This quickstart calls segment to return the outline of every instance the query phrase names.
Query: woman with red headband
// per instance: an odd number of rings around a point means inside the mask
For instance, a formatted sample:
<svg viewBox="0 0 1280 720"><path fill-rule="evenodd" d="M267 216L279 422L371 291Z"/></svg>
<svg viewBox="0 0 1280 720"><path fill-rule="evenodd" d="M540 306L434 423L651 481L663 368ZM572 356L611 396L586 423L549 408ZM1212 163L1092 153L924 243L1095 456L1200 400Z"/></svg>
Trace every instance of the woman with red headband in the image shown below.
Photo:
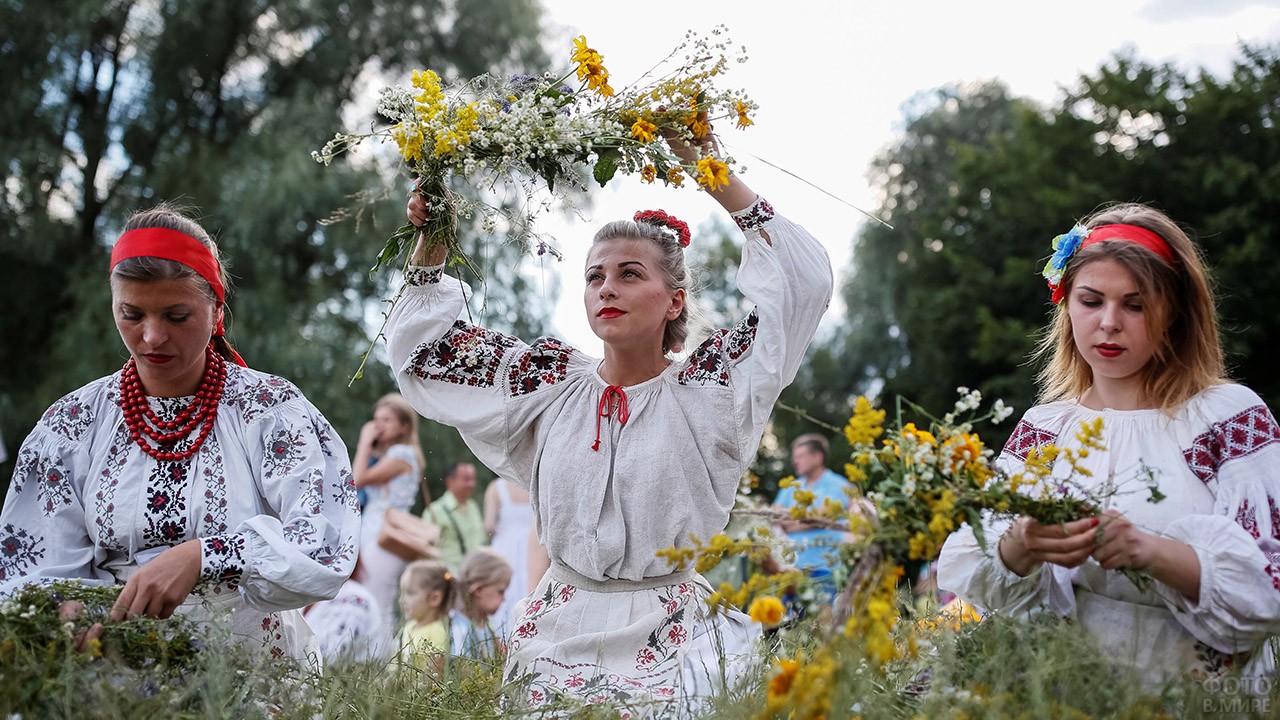
<svg viewBox="0 0 1280 720"><path fill-rule="evenodd" d="M712 590L692 569L674 571L658 550L690 545L690 534L705 539L725 528L741 476L752 462L776 398L796 373L831 296L832 270L824 247L735 178L711 195L732 215L746 238L737 282L757 308L731 328L717 331L683 357L693 305L683 249L690 241L689 226L662 211L637 212L634 220L608 223L596 233L585 265L584 307L591 329L603 341L604 359L592 358L556 339L542 338L529 343L457 320L466 303L466 291L456 279L441 279L444 249L421 241L413 256L405 293L392 312L388 332L390 356L402 392L424 416L455 426L480 460L499 476L529 489L538 531L552 564L534 591L512 611L505 678L518 681L520 702L537 706L563 695L621 705L659 703L655 716L693 709L722 682L721 659L732 676L760 631L740 612L709 616L705 601ZM409 218L419 225L427 219L421 197L409 202ZM697 151L675 140L672 148L692 165Z"/></svg>
<svg viewBox="0 0 1280 720"><path fill-rule="evenodd" d="M1101 419L1103 451L1090 451L1079 464L1092 474L1082 480L1115 489L1109 507L1095 516L1050 526L1027 518L988 524L985 537L999 539L988 555L966 524L947 541L939 558L938 585L983 608L1018 613L1042 609L1077 620L1112 658L1133 665L1150 684L1171 676L1203 677L1241 668L1252 674L1274 672L1274 657L1263 644L1280 622L1280 429L1262 399L1248 388L1226 381L1211 287L1197 248L1182 229L1159 210L1128 203L1102 210L1054 242L1054 255L1045 269L1056 311L1038 353L1048 361L1039 376L1043 404L1029 409L1015 429L997 463L1006 473L1018 472L1032 450L1046 444L1079 449L1081 424ZM1145 591L1115 569L1138 568L1155 580ZM1154 477L1165 499L1152 503L1142 480ZM1061 478L1071 471L1060 461L1053 475Z"/></svg>
<svg viewBox="0 0 1280 720"><path fill-rule="evenodd" d="M27 583L64 578L99 584L124 584L110 617L114 621L141 615L164 618L177 611L199 618L229 610L232 634L256 647L301 659L312 637L297 608L335 595L354 567L359 520L348 457L342 442L319 411L289 381L247 368L224 336L226 280L214 241L195 221L166 206L132 215L111 254L112 314L130 357L121 370L68 394L48 409L22 446L0 520L0 597ZM82 642L101 633L96 626L82 637Z"/></svg>

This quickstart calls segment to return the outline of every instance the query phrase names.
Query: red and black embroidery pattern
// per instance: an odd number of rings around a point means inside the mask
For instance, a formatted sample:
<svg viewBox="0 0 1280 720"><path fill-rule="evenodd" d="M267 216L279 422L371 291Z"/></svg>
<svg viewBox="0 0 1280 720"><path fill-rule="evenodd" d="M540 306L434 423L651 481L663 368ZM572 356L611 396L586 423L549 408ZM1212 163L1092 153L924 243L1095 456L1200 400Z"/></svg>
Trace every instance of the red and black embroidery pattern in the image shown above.
<svg viewBox="0 0 1280 720"><path fill-rule="evenodd" d="M1031 451L1056 441L1056 435L1048 431L1034 426L1024 419L1018 422L1003 448L1002 454L1007 454L1025 461Z"/></svg>
<svg viewBox="0 0 1280 720"><path fill-rule="evenodd" d="M251 423L265 411L301 396L300 391L291 382L275 376L268 376L232 391L233 380L239 380L238 376L245 371L232 364L227 365L227 388L223 402L238 408L246 424Z"/></svg>
<svg viewBox="0 0 1280 720"><path fill-rule="evenodd" d="M57 434L70 440L78 440L91 429L94 420L93 413L87 404L81 401L77 394L73 393L61 398L45 411L41 421L44 425Z"/></svg>
<svg viewBox="0 0 1280 720"><path fill-rule="evenodd" d="M692 639L692 627L702 616L697 616L700 600L694 583L681 583L675 586L654 589L666 614L635 653L635 676L620 674L595 663L564 664L552 657L539 657L527 665L513 663L506 680L521 687L525 702L535 707L564 696L577 698L590 704L607 703L624 705L638 699L672 700L676 697L676 689L670 676L680 656L679 649ZM510 637L511 650L516 651L526 641L539 635L539 623L556 622L546 615L570 602L578 589L572 585L551 581L543 594L532 600L517 620Z"/></svg>
<svg viewBox="0 0 1280 720"><path fill-rule="evenodd" d="M439 267L435 268L411 267L406 274L405 279L406 284L412 286L420 286L437 283L441 280L443 268Z"/></svg>
<svg viewBox="0 0 1280 720"><path fill-rule="evenodd" d="M729 385L729 369L749 351L755 339L759 320L757 311L753 310L750 314L730 329L721 329L709 337L687 358L685 367L681 369L677 377L679 383L684 385L695 384L705 385L714 383L724 386Z"/></svg>
<svg viewBox="0 0 1280 720"><path fill-rule="evenodd" d="M303 459L304 455L303 450L307 445L307 441L302 431L294 431L289 428L277 428L266 441L263 461L264 467L264 477L268 479L282 478L291 474ZM311 481L309 477L307 483Z"/></svg>
<svg viewBox="0 0 1280 720"><path fill-rule="evenodd" d="M29 485L34 483L40 503L40 509L44 516L51 517L60 507L72 505L73 499L71 481L65 463L60 455L44 455L28 448L24 447L19 453L15 468L13 488L15 493L20 493Z"/></svg>
<svg viewBox="0 0 1280 720"><path fill-rule="evenodd" d="M744 232L762 227L767 222L775 217L775 212L771 204L763 199L758 199L757 202L740 214L733 215L734 220L740 229Z"/></svg>
<svg viewBox="0 0 1280 720"><path fill-rule="evenodd" d="M0 581L6 580L26 575L28 570L35 567L45 555L45 550L42 546L43 538L31 535L26 529L16 527L12 524L6 524L0 534Z"/></svg>
<svg viewBox="0 0 1280 720"><path fill-rule="evenodd" d="M211 434L200 450L202 484L204 488L203 497L204 513L200 527L202 533L225 533L227 529L228 500L226 494L227 487L221 449L216 434Z"/></svg>
<svg viewBox="0 0 1280 720"><path fill-rule="evenodd" d="M1216 477L1221 466L1232 460L1245 457L1280 440L1280 429L1268 409L1262 405L1255 405L1222 422L1213 423L1207 431L1195 439L1189 448L1183 449L1184 458L1192 472L1204 482L1208 483Z"/></svg>
<svg viewBox="0 0 1280 720"><path fill-rule="evenodd" d="M457 321L446 335L435 342L422 344L415 353L410 364L412 372L420 378L476 387L494 387L503 354L518 343L515 338L483 328Z"/></svg>
<svg viewBox="0 0 1280 720"><path fill-rule="evenodd" d="M225 584L229 587L236 587L242 578L245 566L243 555L245 540L241 534L218 534L201 539L202 555L201 585L206 587Z"/></svg>
<svg viewBox="0 0 1280 720"><path fill-rule="evenodd" d="M510 365L508 371L509 389L512 397L531 393L543 386L553 385L566 377L569 358L574 349L555 338L543 337L534 341L528 350L518 356Z"/></svg>
<svg viewBox="0 0 1280 720"><path fill-rule="evenodd" d="M1244 529L1256 540L1260 538L1260 532L1258 526L1256 515L1256 509L1251 507L1249 500L1245 499L1237 510L1235 521Z"/></svg>
<svg viewBox="0 0 1280 720"><path fill-rule="evenodd" d="M97 543L100 548L111 550L124 550L125 546L116 534L117 520L116 516L115 495L120 483L120 478L134 444L129 434L128 426L122 422L118 427L110 445L94 499L95 505L94 521L97 528Z"/></svg>

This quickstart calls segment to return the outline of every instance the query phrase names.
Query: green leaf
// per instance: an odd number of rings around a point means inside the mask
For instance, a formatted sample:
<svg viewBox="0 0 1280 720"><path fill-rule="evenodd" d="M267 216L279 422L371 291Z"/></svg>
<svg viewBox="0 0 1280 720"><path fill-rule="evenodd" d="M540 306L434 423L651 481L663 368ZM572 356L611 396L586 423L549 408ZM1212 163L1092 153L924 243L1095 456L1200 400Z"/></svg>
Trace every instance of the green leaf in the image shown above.
<svg viewBox="0 0 1280 720"><path fill-rule="evenodd" d="M612 154L601 154L593 170L593 177L603 188L613 178L618 169L616 157Z"/></svg>

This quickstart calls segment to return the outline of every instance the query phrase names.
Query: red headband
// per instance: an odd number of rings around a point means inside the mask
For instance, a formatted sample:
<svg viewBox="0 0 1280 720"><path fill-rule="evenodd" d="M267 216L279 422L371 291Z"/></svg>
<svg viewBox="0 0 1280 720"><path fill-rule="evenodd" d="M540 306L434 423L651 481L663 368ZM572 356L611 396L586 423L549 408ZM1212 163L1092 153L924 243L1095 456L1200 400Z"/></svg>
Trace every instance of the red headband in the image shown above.
<svg viewBox="0 0 1280 720"><path fill-rule="evenodd" d="M225 289L220 279L218 262L208 247L194 238L177 230L165 228L144 228L125 232L113 247L110 264L111 272L123 260L136 257L152 257L174 261L191 268L208 282L219 302L225 302Z"/></svg>
<svg viewBox="0 0 1280 720"><path fill-rule="evenodd" d="M1105 240L1120 239L1135 243L1155 253L1169 265L1176 268L1178 264L1174 254L1166 241L1157 234L1142 227L1128 224L1106 224L1093 228L1081 244L1081 249Z"/></svg>
<svg viewBox="0 0 1280 720"><path fill-rule="evenodd" d="M220 278L219 263L210 249L198 240L180 231L167 228L142 228L124 232L113 247L110 263L110 271L114 271L115 267L124 260L137 257L153 257L177 262L195 271L210 285L219 303L225 304L225 288ZM222 338L225 334L225 328L220 317L212 336ZM228 344L235 362L242 366L246 365L238 353Z"/></svg>

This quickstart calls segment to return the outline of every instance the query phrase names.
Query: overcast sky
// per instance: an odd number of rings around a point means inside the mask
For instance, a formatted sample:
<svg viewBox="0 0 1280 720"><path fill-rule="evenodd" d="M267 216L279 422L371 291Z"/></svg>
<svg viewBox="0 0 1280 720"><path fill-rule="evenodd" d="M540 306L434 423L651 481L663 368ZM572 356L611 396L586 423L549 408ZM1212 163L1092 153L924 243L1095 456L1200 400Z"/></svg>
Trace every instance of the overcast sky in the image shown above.
<svg viewBox="0 0 1280 720"><path fill-rule="evenodd" d="M1222 73L1238 55L1239 43L1280 43L1280 0L1154 0L1128 3L1122 0L921 2L890 0L873 3L860 0L768 2L758 0L607 3L596 0L543 0L553 37L561 39L566 67L570 38L584 33L590 45L602 54L615 88L634 80L677 45L687 29L702 32L725 23L735 43L747 46L748 62L731 67L724 86L744 88L761 106L754 126L745 131L718 127L719 133L747 168L744 179L782 213L805 226L829 248L838 280L849 259L851 241L864 219L855 210L752 158L751 154L780 166L854 205L871 210L873 202L866 171L874 154L894 141L904 124L903 106L914 96L946 84L999 78L1017 95L1050 102L1081 73L1095 70L1116 51L1133 49L1141 59ZM628 217L637 209L661 207L682 217L696 229L721 210L701 192L645 185L627 176L593 192L593 206L585 221L543 216L540 221L566 255L559 267L563 285L555 317L556 334L597 357L601 346L586 324L581 299L584 253L594 229L609 220Z"/></svg>

